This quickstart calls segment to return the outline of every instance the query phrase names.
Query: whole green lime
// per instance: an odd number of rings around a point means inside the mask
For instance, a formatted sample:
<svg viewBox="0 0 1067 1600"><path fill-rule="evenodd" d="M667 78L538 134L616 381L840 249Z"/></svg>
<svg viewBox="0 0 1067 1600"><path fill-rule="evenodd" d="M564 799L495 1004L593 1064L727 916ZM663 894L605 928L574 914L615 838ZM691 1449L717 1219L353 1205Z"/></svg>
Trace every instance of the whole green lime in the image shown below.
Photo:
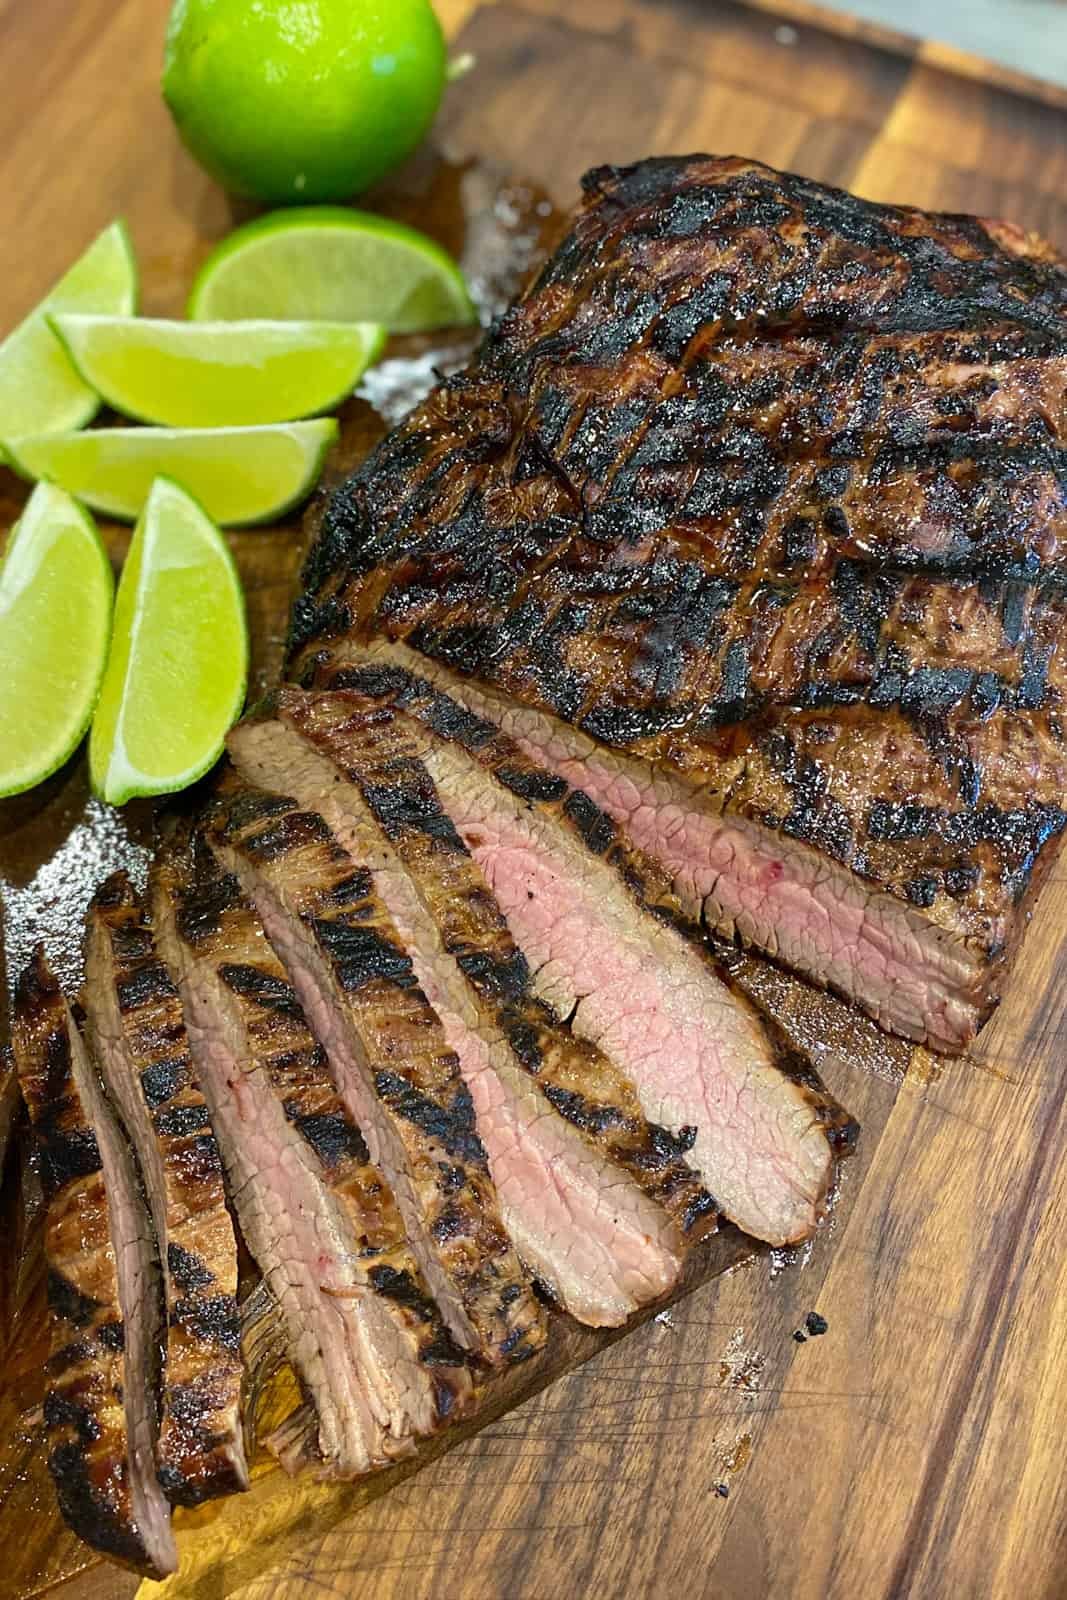
<svg viewBox="0 0 1067 1600"><path fill-rule="evenodd" d="M445 79L445 47L440 25L428 0L175 0L170 18L163 69L163 93L186 147L218 181L235 193L275 204L345 200L360 192L403 160L426 135L436 112Z"/></svg>

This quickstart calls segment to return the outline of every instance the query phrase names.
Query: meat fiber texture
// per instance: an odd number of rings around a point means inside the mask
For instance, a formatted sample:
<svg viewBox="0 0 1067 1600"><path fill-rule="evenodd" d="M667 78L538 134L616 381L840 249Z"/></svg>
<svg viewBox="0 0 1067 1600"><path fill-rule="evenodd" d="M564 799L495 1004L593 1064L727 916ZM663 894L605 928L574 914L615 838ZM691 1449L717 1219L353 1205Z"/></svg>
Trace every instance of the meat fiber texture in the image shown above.
<svg viewBox="0 0 1067 1600"><path fill-rule="evenodd" d="M132 1159L56 979L39 946L16 991L13 1039L15 1059L40 1158L42 1185L48 1205L44 1243L53 1327L44 1408L50 1470L64 1521L90 1546L133 1570L158 1578L176 1570L177 1556L170 1524L170 1509L156 1476L157 1416L162 1299L155 1243Z"/></svg>
<svg viewBox="0 0 1067 1600"><path fill-rule="evenodd" d="M948 1051L963 1048L990 1010L1065 822L1063 476L1067 274L1050 248L1003 224L876 205L742 159L691 156L592 171L566 238L519 302L493 326L470 369L444 381L334 496L309 559L292 626L292 670L310 677L317 663L375 639L416 652L449 690L497 716L540 759L583 788L668 866L689 909L863 1004L885 1026Z"/></svg>
<svg viewBox="0 0 1067 1600"><path fill-rule="evenodd" d="M412 962L366 868L354 863L321 815L301 809L287 797L238 788L215 807L207 837L224 870L237 875L293 985L311 1027L325 1051L340 1095L392 1189L417 1260L450 1332L459 1345L490 1365L527 1359L547 1337L543 1315L503 1226L471 1100L455 1055L413 972Z"/></svg>
<svg viewBox="0 0 1067 1600"><path fill-rule="evenodd" d="M658 870L629 845L609 818L581 793L524 756L508 737L410 674L371 667L338 670L335 687L384 704L407 726L448 819L492 891L529 968L534 992L631 1085L645 1116L678 1144L726 1216L757 1237L779 1245L807 1237L817 1225L834 1172L834 1152L850 1148L856 1126L715 963ZM354 720L337 740L351 762L362 762ZM311 696L313 720L321 730L330 718L329 696ZM289 708L295 697L286 691L280 701Z"/></svg>
<svg viewBox="0 0 1067 1600"><path fill-rule="evenodd" d="M388 1184L369 1160L363 1136L346 1111L287 977L267 941L261 923L232 876L220 876L203 850L196 865L175 855L156 871L156 895L197 1027L198 1048L217 1054L217 1040L232 1055L232 1067L212 1091L222 1096L235 1148L228 1159L250 1171L247 1188L260 1194L256 1226L257 1261L269 1279L284 1286L276 1299L288 1321L292 1357L307 1369L306 1333L314 1325L319 1356L328 1342L342 1346L342 1362L351 1359L375 1427L373 1454L409 1451L415 1434L428 1434L470 1394L470 1376L446 1333L408 1244ZM308 1309L293 1291L302 1279L319 1285ZM287 1219L284 1227L264 1225L264 1214ZM332 1396L318 1394L319 1410L332 1408ZM242 1213L254 1196L237 1194Z"/></svg>
<svg viewBox="0 0 1067 1600"><path fill-rule="evenodd" d="M125 873L116 873L101 886L90 909L86 943L86 1007L89 1036L107 1087L138 1156L161 1259L167 1315L158 1471L171 1502L189 1506L248 1487L240 1408L242 1370L237 1299L238 1262L236 1241L225 1198L222 1165L208 1110L190 1056L181 1003L170 975L158 955L145 907Z"/></svg>
<svg viewBox="0 0 1067 1600"><path fill-rule="evenodd" d="M533 993L531 974L482 875L443 810L400 720L352 696L309 696L290 688L277 696L276 715L245 723L232 735L231 752L246 777L283 785L306 806L320 807L357 861L367 865L412 958L415 975L439 1017L470 1090L507 1230L527 1265L568 1311L590 1325L617 1325L641 1305L670 1289L678 1274L682 1239L700 1238L716 1224L714 1202L685 1163L683 1142L646 1122L630 1083L600 1054L578 1040Z"/></svg>

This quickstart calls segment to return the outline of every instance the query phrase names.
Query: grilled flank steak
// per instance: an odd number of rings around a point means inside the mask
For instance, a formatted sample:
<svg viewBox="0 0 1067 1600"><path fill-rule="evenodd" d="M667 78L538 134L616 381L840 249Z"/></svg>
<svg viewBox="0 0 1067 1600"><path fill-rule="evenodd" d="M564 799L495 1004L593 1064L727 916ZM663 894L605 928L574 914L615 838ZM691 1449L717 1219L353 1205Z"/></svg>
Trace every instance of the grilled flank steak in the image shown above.
<svg viewBox="0 0 1067 1600"><path fill-rule="evenodd" d="M167 1320L158 1462L160 1481L172 1503L190 1506L248 1487L240 1409L242 1371L237 1303L237 1246L225 1199L222 1165L208 1110L190 1056L181 1003L168 971L157 953L146 911L125 873L119 872L102 884L90 908L86 944L86 1005L89 1036L109 1092L137 1152L162 1262Z"/></svg>
<svg viewBox="0 0 1067 1600"><path fill-rule="evenodd" d="M162 1578L177 1565L168 1504L156 1477L155 1449L158 1432L158 1358L163 1319L158 1260L134 1165L67 1004L39 945L16 990L13 1038L14 1055L37 1146L47 1209L45 1244L52 1331L44 1411L51 1474L64 1520L90 1547L139 1572Z"/></svg>
<svg viewBox="0 0 1067 1600"><path fill-rule="evenodd" d="M545 1319L504 1228L468 1090L439 1022L413 973L411 961L366 869L353 862L322 817L276 794L240 789L224 798L209 820L207 839L225 871L234 873L252 901L326 1055L343 1101L365 1138L370 1155L391 1186L416 1258L453 1338L465 1350L490 1365L521 1361L545 1343Z"/></svg>
<svg viewBox="0 0 1067 1600"><path fill-rule="evenodd" d="M290 1360L301 1376L319 1417L319 1454L328 1469L345 1474L412 1449L416 1435L427 1435L467 1399L471 1378L443 1325L407 1240L389 1186L370 1162L363 1138L337 1093L321 1047L312 1036L290 982L266 939L261 922L232 876L220 875L205 851L195 861L174 856L156 865L156 900L169 954L179 972L198 1052L223 1136L232 1189L248 1242L286 1322ZM345 1456L345 1394L357 1395L353 1412L362 1422L362 1453Z"/></svg>
<svg viewBox="0 0 1067 1600"><path fill-rule="evenodd" d="M583 790L668 868L688 909L858 1001L887 1027L945 1050L962 1049L992 1006L1065 822L1063 524L1067 274L1048 248L1003 225L882 206L738 159L695 156L590 172L569 234L522 298L492 329L470 369L443 382L334 496L308 564L292 627L294 671L373 639L407 647L447 690L498 721L537 759Z"/></svg>
<svg viewBox="0 0 1067 1600"><path fill-rule="evenodd" d="M835 1172L835 1154L851 1147L856 1125L710 957L696 928L688 926L664 877L621 837L614 823L582 793L528 759L506 736L409 673L372 667L339 669L334 681L394 708L416 735L420 754L452 823L488 882L532 971L535 992L632 1082L644 1114L677 1141L727 1217L755 1236L777 1245L803 1239L815 1229Z"/></svg>
<svg viewBox="0 0 1067 1600"><path fill-rule="evenodd" d="M571 1314L592 1325L617 1325L641 1304L665 1292L678 1276L681 1246L715 1226L714 1202L685 1163L681 1142L646 1122L632 1087L606 1058L562 1028L554 1012L534 997L529 969L476 865L445 814L401 720L376 704L353 696L310 696L289 688L277 695L276 717L248 721L232 733L231 752L246 778L286 786L306 806L321 810L357 861L366 864L412 959L415 975L438 1015L471 1093L507 1230L527 1265Z"/></svg>

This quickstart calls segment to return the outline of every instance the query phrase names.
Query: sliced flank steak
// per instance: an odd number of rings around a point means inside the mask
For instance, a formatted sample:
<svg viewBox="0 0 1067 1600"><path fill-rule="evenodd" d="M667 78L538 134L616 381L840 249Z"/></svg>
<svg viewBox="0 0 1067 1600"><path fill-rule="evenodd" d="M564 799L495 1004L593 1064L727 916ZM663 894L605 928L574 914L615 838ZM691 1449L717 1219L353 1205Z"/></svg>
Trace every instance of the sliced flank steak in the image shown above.
<svg viewBox="0 0 1067 1600"><path fill-rule="evenodd" d="M698 1172L726 1216L752 1235L777 1245L803 1239L817 1226L835 1172L835 1153L849 1147L856 1127L809 1070L717 966L659 870L634 850L589 798L533 762L499 730L408 673L372 665L335 671L332 684L384 700L420 729L420 753L453 823L489 883L532 970L537 992L631 1080L647 1118L686 1142L688 1163Z"/></svg>
<svg viewBox="0 0 1067 1600"><path fill-rule="evenodd" d="M390 1184L417 1262L455 1342L475 1357L492 1365L524 1359L544 1343L545 1318L502 1223L470 1095L437 1017L414 976L412 964L365 868L354 863L322 817L278 795L241 788L221 797L205 834L224 870L235 874L256 910L326 1056L342 1100L366 1141L371 1159Z"/></svg>
<svg viewBox="0 0 1067 1600"><path fill-rule="evenodd" d="M50 1469L64 1521L91 1547L138 1572L157 1578L176 1570L177 1560L168 1504L156 1476L159 1364L163 1311L158 1257L134 1162L58 984L39 946L16 989L13 1040L15 1060L34 1132L47 1210L45 1241L52 1333L44 1411Z"/></svg>
<svg viewBox="0 0 1067 1600"><path fill-rule="evenodd" d="M1063 443L1067 433L1067 270L1049 246L1004 223L877 204L743 158L694 154L590 171L566 238L514 306L494 323L467 370L445 378L334 494L307 564L291 632L294 670L372 639L407 645L440 673L434 681L505 724L538 760L585 792L667 865L689 909L857 1001L886 1027L944 1050L963 1049L994 1005L1067 821Z"/></svg>
<svg viewBox="0 0 1067 1600"><path fill-rule="evenodd" d="M248 1487L240 1408L242 1373L237 1302L238 1250L225 1198L222 1166L209 1114L190 1055L180 998L156 950L146 908L122 871L103 883L90 906L86 944L86 1004L88 1036L110 1095L137 1153L162 1261L167 1316L158 1463L160 1481L172 1503L189 1506Z"/></svg>
<svg viewBox="0 0 1067 1600"><path fill-rule="evenodd" d="M460 1353L448 1335L411 1251L389 1187L370 1160L360 1131L342 1102L288 978L266 938L262 924L233 876L221 874L205 849L194 857L175 855L158 864L154 879L156 912L182 987L196 1049L220 1124L241 1226L286 1323L289 1353L319 1416L319 1452L328 1469L351 1471L352 1459L344 1450L343 1394L331 1392L330 1374L343 1369L346 1387L357 1391L367 1464L412 1449L415 1436L428 1434L468 1398L472 1383Z"/></svg>
<svg viewBox="0 0 1067 1600"><path fill-rule="evenodd" d="M472 1097L509 1233L527 1264L569 1312L593 1325L616 1325L640 1305L666 1291L678 1274L682 1243L701 1237L716 1224L714 1203L684 1161L678 1140L646 1122L631 1085L600 1053L562 1027L556 1014L533 994L530 971L473 859L443 811L402 720L355 696L310 696L285 688L276 696L275 717L245 721L230 737L233 757L246 778L283 787L326 817L355 859L367 865L457 1057Z"/></svg>

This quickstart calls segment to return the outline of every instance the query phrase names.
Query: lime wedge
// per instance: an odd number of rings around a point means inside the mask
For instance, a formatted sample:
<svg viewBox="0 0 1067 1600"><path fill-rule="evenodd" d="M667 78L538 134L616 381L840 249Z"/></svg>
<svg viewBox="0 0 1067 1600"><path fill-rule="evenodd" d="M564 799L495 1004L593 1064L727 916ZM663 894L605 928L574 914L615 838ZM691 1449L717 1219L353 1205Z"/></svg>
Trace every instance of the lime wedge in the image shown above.
<svg viewBox="0 0 1067 1600"><path fill-rule="evenodd" d="M50 320L83 379L116 410L136 420L178 427L214 427L281 422L329 411L348 397L384 345L385 329L374 323L276 322L265 321L200 323L89 315L60 315Z"/></svg>
<svg viewBox="0 0 1067 1600"><path fill-rule="evenodd" d="M224 539L198 504L178 485L162 477L153 483L120 579L109 656L90 738L90 779L95 794L114 805L138 795L162 794L186 787L209 769L220 753L225 734L243 707L249 646L241 582Z"/></svg>
<svg viewBox="0 0 1067 1600"><path fill-rule="evenodd" d="M463 278L455 262L430 238L393 220L347 208L325 206L288 209L254 220L227 237L203 264L194 285L187 312L195 320L232 320L244 318L378 322L399 333L472 323L477 319Z"/></svg>
<svg viewBox="0 0 1067 1600"><path fill-rule="evenodd" d="M332 418L246 428L188 429L118 428L40 436L12 441L9 450L13 466L29 477L50 479L102 512L131 522L140 515L155 477L170 476L194 494L214 521L224 525L241 526L274 521L306 497L319 478L327 449L337 437L338 425Z"/></svg>
<svg viewBox="0 0 1067 1600"><path fill-rule="evenodd" d="M112 568L91 517L67 495L48 483L37 486L9 538L0 574L0 795L22 792L56 771L74 750L89 725L107 655L113 592Z"/></svg>
<svg viewBox="0 0 1067 1600"><path fill-rule="evenodd" d="M26 319L0 345L0 439L6 440L22 435L73 430L84 426L99 409L99 395L80 377L46 320L47 313L74 311L132 314L137 302L137 271L132 245L124 223L118 220L103 232Z"/></svg>

